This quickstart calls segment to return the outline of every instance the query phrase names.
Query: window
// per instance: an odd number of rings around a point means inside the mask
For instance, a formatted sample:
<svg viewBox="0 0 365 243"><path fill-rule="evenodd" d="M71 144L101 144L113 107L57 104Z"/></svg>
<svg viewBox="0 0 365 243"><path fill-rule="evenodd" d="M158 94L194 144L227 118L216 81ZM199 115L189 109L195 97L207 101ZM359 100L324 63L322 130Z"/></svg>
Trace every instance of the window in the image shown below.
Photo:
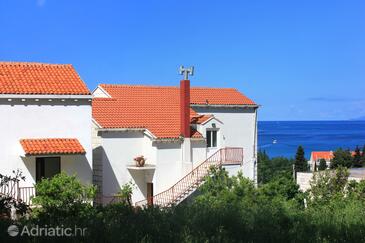
<svg viewBox="0 0 365 243"><path fill-rule="evenodd" d="M40 181L43 178L51 178L55 175L59 173L60 173L60 157L43 157L39 158L36 158L36 182Z"/></svg>
<svg viewBox="0 0 365 243"><path fill-rule="evenodd" d="M208 147L217 147L217 131L215 130L209 130L206 132L207 146Z"/></svg>

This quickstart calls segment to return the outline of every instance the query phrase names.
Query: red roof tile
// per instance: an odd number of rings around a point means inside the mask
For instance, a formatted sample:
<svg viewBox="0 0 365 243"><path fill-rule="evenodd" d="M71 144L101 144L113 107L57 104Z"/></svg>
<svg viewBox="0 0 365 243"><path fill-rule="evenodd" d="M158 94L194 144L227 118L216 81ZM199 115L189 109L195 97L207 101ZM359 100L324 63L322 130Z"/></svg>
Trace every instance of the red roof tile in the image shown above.
<svg viewBox="0 0 365 243"><path fill-rule="evenodd" d="M215 116L211 115L197 115L199 116L195 116L191 117L191 123L194 124L201 124L208 120L209 119Z"/></svg>
<svg viewBox="0 0 365 243"><path fill-rule="evenodd" d="M179 87L142 86L120 85L100 85L113 98L94 98L92 107L93 109L93 118L104 128L146 128L159 138L177 138L180 134L180 109ZM243 104L255 104L250 100L234 89L195 88L191 87L191 98L192 102L199 103L208 100L210 104ZM192 108L191 111L191 118L198 115ZM191 133L196 136L202 136L194 132ZM216 93L217 97L211 96Z"/></svg>
<svg viewBox="0 0 365 243"><path fill-rule="evenodd" d="M0 62L0 94L30 94L53 95L89 95L90 92L85 83L81 79L71 64L52 64L17 62Z"/></svg>
<svg viewBox="0 0 365 243"><path fill-rule="evenodd" d="M24 150L26 155L39 155L60 154L86 154L85 150L77 139L73 138L72 139L68 138L45 138L43 139L21 139L20 142Z"/></svg>
<svg viewBox="0 0 365 243"><path fill-rule="evenodd" d="M311 154L313 160L317 161L318 160L323 158L324 159L328 161L329 160L333 159L334 157L334 152L332 151L313 151ZM351 156L355 156L355 152L354 151L350 151L351 155ZM361 152L360 154L362 154Z"/></svg>
<svg viewBox="0 0 365 243"><path fill-rule="evenodd" d="M231 88L196 88L192 87L191 90L191 104L206 105L204 104L215 105L256 105L255 102L250 99L241 93L237 89Z"/></svg>
<svg viewBox="0 0 365 243"><path fill-rule="evenodd" d="M324 159L328 161L332 159L333 159L334 155L333 157L333 152L331 151L313 151L311 154L312 159L315 161L319 160L320 159Z"/></svg>

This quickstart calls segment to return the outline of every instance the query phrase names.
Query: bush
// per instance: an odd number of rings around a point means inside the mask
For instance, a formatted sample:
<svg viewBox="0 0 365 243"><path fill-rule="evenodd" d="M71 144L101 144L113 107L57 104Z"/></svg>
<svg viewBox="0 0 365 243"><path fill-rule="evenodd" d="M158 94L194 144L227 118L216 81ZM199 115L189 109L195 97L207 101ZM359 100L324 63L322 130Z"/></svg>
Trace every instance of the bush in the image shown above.
<svg viewBox="0 0 365 243"><path fill-rule="evenodd" d="M15 208L17 214L21 216L26 214L26 213L30 211L30 209L28 205L27 205L23 202L13 197L13 195L9 194L0 194L0 218L10 218L11 214L11 208ZM11 176L4 175L0 174L0 188L7 185L18 184L20 180L25 180L25 178L20 170L16 170L18 171L13 171L13 175Z"/></svg>
<svg viewBox="0 0 365 243"><path fill-rule="evenodd" d="M74 176L69 176L63 172L62 172L49 179L44 179L35 185L36 191L36 196L32 200L33 203L39 206L35 208L33 216L38 222L50 225L57 225L65 219L69 219L70 224L83 218L83 216L88 214L93 210L92 205L92 201L95 195L96 190L94 186L85 186Z"/></svg>
<svg viewBox="0 0 365 243"><path fill-rule="evenodd" d="M265 151L260 151L258 154L258 183L260 184L264 184L279 176L287 176L292 177L292 167L294 163L294 161L290 159L288 159L284 157L276 157L271 159L266 153Z"/></svg>
<svg viewBox="0 0 365 243"><path fill-rule="evenodd" d="M334 156L331 162L331 168L334 169L340 167L345 167L349 168L352 166L353 160L353 159L349 150L344 150L340 148L334 152Z"/></svg>
<svg viewBox="0 0 365 243"><path fill-rule="evenodd" d="M326 160L322 158L323 159L320 159L318 170L321 171L327 169L327 164Z"/></svg>

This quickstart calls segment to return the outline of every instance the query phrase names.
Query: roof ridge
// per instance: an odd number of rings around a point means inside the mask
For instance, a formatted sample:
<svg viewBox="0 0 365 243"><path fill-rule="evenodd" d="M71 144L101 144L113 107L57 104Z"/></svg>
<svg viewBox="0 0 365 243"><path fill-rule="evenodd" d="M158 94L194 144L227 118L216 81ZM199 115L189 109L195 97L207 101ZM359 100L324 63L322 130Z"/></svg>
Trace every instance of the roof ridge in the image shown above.
<svg viewBox="0 0 365 243"><path fill-rule="evenodd" d="M180 88L177 86L168 86L156 85L152 85L136 84L138 85L130 84L99 84L99 86L110 87L124 87L131 88L140 87L147 88L145 87L152 88Z"/></svg>
<svg viewBox="0 0 365 243"><path fill-rule="evenodd" d="M8 61L0 61L0 65L16 65L33 66L72 66L72 64L66 64L50 63L34 62L24 62Z"/></svg>
<svg viewBox="0 0 365 243"><path fill-rule="evenodd" d="M135 84L107 84L103 83L105 84L99 84L99 86L104 87L123 87L132 88L137 87L146 88L144 87L151 88L179 88L179 86L171 86L155 85L139 84L133 85ZM239 90L236 88L232 88L216 87L198 86L191 86L191 89L208 89L227 90Z"/></svg>

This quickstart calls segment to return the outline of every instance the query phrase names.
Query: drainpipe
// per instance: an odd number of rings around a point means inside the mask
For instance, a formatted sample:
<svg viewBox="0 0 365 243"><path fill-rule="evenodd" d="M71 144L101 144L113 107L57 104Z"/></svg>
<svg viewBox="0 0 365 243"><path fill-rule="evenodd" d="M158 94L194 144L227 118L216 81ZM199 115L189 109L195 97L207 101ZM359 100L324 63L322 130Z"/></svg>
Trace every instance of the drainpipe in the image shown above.
<svg viewBox="0 0 365 243"><path fill-rule="evenodd" d="M258 121L258 116L257 112L258 108L255 108L255 116L254 133L254 140L253 155L254 169L254 173L253 177L255 185L257 186L257 168L258 164L257 157L257 135L258 137L257 131Z"/></svg>

